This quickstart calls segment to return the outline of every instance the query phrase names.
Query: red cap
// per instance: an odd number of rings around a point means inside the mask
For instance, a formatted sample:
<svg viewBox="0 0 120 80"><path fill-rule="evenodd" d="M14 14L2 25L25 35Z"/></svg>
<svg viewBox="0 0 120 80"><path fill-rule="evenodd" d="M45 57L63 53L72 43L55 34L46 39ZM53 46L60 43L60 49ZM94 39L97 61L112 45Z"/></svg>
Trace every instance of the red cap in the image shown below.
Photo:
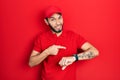
<svg viewBox="0 0 120 80"><path fill-rule="evenodd" d="M45 18L49 18L50 17L55 13L61 13L62 15L62 13L61 9L55 6L51 6L49 7L45 10L44 17Z"/></svg>

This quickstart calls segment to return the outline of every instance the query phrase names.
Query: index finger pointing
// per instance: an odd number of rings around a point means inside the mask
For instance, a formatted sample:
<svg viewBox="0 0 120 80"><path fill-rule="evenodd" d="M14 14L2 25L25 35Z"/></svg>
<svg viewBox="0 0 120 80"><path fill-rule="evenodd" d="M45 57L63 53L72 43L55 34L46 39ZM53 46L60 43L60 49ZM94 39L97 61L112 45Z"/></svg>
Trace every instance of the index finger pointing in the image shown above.
<svg viewBox="0 0 120 80"><path fill-rule="evenodd" d="M66 49L66 47L64 46L57 45L59 46L55 46L59 49Z"/></svg>
<svg viewBox="0 0 120 80"><path fill-rule="evenodd" d="M65 66L63 66L62 69L63 70L67 67Z"/></svg>

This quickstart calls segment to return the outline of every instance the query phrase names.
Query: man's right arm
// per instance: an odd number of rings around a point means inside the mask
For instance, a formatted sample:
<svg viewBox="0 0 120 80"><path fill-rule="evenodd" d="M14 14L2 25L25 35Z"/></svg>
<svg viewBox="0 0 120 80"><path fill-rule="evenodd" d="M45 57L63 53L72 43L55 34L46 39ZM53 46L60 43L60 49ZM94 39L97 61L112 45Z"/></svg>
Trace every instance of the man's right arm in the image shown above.
<svg viewBox="0 0 120 80"><path fill-rule="evenodd" d="M32 67L37 65L41 63L48 55L47 51L45 50L41 53L40 53L37 51L33 50L30 57L29 62L29 66Z"/></svg>
<svg viewBox="0 0 120 80"><path fill-rule="evenodd" d="M33 50L31 54L29 62L29 66L31 67L35 66L39 64L46 58L50 55L53 55L54 56L58 54L59 49L66 49L66 47L58 45L53 45L49 47L42 52L40 53L37 51Z"/></svg>

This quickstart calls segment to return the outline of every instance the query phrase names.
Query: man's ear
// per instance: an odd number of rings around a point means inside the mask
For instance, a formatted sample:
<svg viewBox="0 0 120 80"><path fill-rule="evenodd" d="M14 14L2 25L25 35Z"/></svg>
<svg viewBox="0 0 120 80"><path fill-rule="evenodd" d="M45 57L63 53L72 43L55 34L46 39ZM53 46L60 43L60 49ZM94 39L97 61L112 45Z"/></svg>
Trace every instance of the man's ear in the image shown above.
<svg viewBox="0 0 120 80"><path fill-rule="evenodd" d="M45 18L44 20L47 25L49 25L47 20Z"/></svg>

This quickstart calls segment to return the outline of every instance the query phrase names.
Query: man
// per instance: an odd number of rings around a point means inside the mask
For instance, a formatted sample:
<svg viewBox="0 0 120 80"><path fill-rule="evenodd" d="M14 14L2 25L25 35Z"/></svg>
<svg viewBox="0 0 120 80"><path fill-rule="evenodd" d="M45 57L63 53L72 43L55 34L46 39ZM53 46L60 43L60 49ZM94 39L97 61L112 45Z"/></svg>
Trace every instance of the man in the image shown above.
<svg viewBox="0 0 120 80"><path fill-rule="evenodd" d="M97 56L98 56L99 53L97 49L92 45L84 39L84 38L77 34L71 31L64 30L63 27L64 27L63 22L62 11L58 8L53 6L48 8L47 8L45 12L44 19L45 23L49 26L51 30L47 32L43 33L37 37L37 38L35 41L34 47L30 57L29 64L32 67L37 65L41 63L42 63L43 67L42 72L41 78L42 76L42 80L76 80L76 74L75 70L77 65L76 64L75 65L76 61L85 60L91 59ZM78 50L81 49L84 51L79 53Z"/></svg>

